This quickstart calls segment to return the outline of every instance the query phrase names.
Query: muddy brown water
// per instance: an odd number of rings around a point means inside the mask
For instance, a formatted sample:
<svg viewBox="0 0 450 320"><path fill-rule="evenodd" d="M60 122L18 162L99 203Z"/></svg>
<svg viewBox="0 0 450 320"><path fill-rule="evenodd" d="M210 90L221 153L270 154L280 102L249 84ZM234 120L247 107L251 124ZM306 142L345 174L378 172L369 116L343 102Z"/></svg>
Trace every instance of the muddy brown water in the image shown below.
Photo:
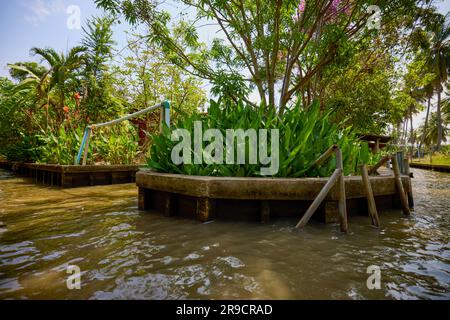
<svg viewBox="0 0 450 320"><path fill-rule="evenodd" d="M404 218L400 212L382 212L381 217L382 229L371 228L368 217L350 217L351 235L341 235L336 225L311 224L301 231L292 228L297 221L290 220L276 221L267 225L249 223L213 222L202 225L192 221L139 212L137 208L136 187L132 184L64 190L35 185L29 180L16 177L4 171L0 171L0 299L263 299L450 299L450 174L415 169L413 183L416 208L411 218ZM69 290L66 285L68 265L77 265L81 270L81 290ZM368 290L366 282L368 277L367 268L372 265L378 266L381 271L381 290Z"/></svg>

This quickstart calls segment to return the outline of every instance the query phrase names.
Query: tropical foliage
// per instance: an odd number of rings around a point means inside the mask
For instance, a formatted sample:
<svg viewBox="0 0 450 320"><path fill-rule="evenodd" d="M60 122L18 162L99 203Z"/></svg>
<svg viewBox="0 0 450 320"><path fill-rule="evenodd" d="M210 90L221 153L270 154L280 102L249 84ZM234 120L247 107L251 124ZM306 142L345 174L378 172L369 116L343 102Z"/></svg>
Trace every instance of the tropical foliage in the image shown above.
<svg viewBox="0 0 450 320"><path fill-rule="evenodd" d="M156 111L114 128L95 130L89 151L88 162L122 164L142 161L148 157L149 166L160 171L193 174L256 176L260 168L254 165L177 165L169 163L168 151L174 144L170 139L170 129L181 128L192 130L193 122L201 120L205 129L279 129L281 134L280 176L321 176L329 174L334 166L333 160L320 168L311 168L312 163L330 144L339 143L344 153L346 174L355 174L358 163L375 161L365 144L358 143L357 136L367 134L390 135L397 149L409 152L410 156L442 150L448 140L450 112L448 72L450 64L449 15L439 13L432 0L390 0L370 1L336 0L255 1L181 0L184 10L167 9L167 4L154 0L95 0L97 7L103 9L107 16L88 18L80 44L62 53L53 48L32 48L30 54L42 63L20 61L9 65L10 78L0 78L0 153L10 159L46 163L73 164L84 129L90 124L108 121L169 99L172 103L171 115L175 125L158 135L160 114ZM117 50L112 28L124 18L130 25L125 49ZM426 115L422 124L414 121L423 111ZM203 27L208 27L208 42L204 38ZM215 101L208 102L207 90Z"/></svg>
<svg viewBox="0 0 450 320"><path fill-rule="evenodd" d="M276 176L283 177L329 176L336 167L336 160L334 159L317 168L313 167L314 161L331 146L336 143L341 149L344 156L344 174L356 174L359 164L371 162L371 157L367 143L361 143L356 135L351 132L351 128L340 129L338 125L330 123L331 112L322 113L318 102L313 103L309 108L299 111L296 107L286 110L282 118L274 111L264 112L263 108L256 109L242 102L235 105L230 103L222 105L212 100L208 116L196 114L177 122L174 128L187 129L194 138L194 121L202 121L203 132L209 129L219 129L225 137L226 129L256 129L279 129L281 133L279 145L279 170ZM168 128L161 134L152 135L153 144L148 162L149 167L162 172L180 173L191 175L236 176L260 176L261 164L254 165L250 164L241 165L235 164L185 164L175 165L171 158L172 149L178 142L172 141L170 131ZM191 156L194 156L194 141L192 141ZM246 146L246 158L249 158L249 147ZM226 149L225 140L222 148ZM203 148L207 145L203 142Z"/></svg>
<svg viewBox="0 0 450 320"><path fill-rule="evenodd" d="M112 120L129 113L146 108L168 98L174 101L175 119L179 114L192 113L205 101L205 94L198 79L185 74L181 69L173 65L168 66L159 57L156 48L133 41L127 54L114 61L114 57L116 52L112 29L114 21L111 17L94 18L89 20L83 29L84 35L80 45L71 49L66 53L60 53L52 48L31 48L31 55L41 59L41 64L34 62L20 62L8 65L11 79L0 77L0 110L2 114L0 121L0 153L9 160L58 164L74 164L85 128L90 124ZM88 163L128 164L139 161L141 155L147 152L149 144L145 141L138 141L138 137L145 136L146 132L159 131L159 116L157 112L138 119L139 126L130 123L94 132L88 158Z"/></svg>

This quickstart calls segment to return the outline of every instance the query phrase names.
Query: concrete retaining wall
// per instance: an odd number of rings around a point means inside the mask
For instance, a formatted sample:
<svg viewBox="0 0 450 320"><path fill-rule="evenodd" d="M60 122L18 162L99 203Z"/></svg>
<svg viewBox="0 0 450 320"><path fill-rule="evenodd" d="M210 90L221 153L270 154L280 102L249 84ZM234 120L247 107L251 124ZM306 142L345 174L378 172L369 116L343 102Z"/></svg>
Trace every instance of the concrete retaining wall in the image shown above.
<svg viewBox="0 0 450 320"><path fill-rule="evenodd" d="M300 218L327 182L328 178L303 178L299 179L269 178L247 178L205 177L158 173L143 169L136 174L136 182L139 188L139 209L144 210L152 210L161 212L168 216L180 215L194 218L202 222L217 218L228 220L240 220L267 221L272 218L294 216ZM378 176L370 178L377 206L380 210L399 209L400 205L393 176ZM347 203L349 214L367 214L367 202L361 177L345 177ZM322 205L315 217L322 221L329 223L338 221L337 203L338 199L338 189L334 187ZM411 192L411 182L409 176L402 176L402 181L406 192Z"/></svg>

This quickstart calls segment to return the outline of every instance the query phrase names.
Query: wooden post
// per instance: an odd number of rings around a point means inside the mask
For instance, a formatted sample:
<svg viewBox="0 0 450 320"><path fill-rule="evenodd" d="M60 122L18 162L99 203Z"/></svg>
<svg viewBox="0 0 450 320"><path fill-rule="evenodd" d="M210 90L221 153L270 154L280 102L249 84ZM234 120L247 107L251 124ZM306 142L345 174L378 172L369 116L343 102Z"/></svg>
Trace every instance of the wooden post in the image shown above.
<svg viewBox="0 0 450 320"><path fill-rule="evenodd" d="M307 224L311 217L318 208L319 206L323 201L331 189L336 183L340 176L342 172L342 170L340 169L336 169L333 174L313 202L296 226L296 228L300 228L305 226Z"/></svg>
<svg viewBox="0 0 450 320"><path fill-rule="evenodd" d="M341 232L348 233L348 224L347 213L346 200L345 185L343 167L343 159L341 150L338 147L335 152L336 152L336 161L337 167L340 171L339 182L338 180L339 190L339 208L340 222L340 226Z"/></svg>
<svg viewBox="0 0 450 320"><path fill-rule="evenodd" d="M375 173L376 173L377 170L391 158L391 156L386 156L382 158L376 165L372 167L368 170L368 174L371 175Z"/></svg>
<svg viewBox="0 0 450 320"><path fill-rule="evenodd" d="M264 200L262 201L261 202L261 222L264 223L268 223L270 220L270 209L269 202L265 200Z"/></svg>
<svg viewBox="0 0 450 320"><path fill-rule="evenodd" d="M378 138L376 139L375 148L375 153L376 155L379 151L380 147L380 138Z"/></svg>
<svg viewBox="0 0 450 320"><path fill-rule="evenodd" d="M318 166L320 165L328 159L338 148L338 146L337 145L333 145L314 162L313 166Z"/></svg>
<svg viewBox="0 0 450 320"><path fill-rule="evenodd" d="M367 169L367 167L365 164L361 166L361 172L363 183L365 190L368 202L368 210L371 217L372 223L375 227L380 227L380 223L378 214L372 189Z"/></svg>
<svg viewBox="0 0 450 320"><path fill-rule="evenodd" d="M395 181L397 189L398 195L399 195L403 211L404 214L408 216L410 215L409 205L408 204L406 195L402 184L400 170L398 164L397 156L393 156L392 159Z"/></svg>
<svg viewBox="0 0 450 320"><path fill-rule="evenodd" d="M208 198L204 197L202 198L198 198L197 201L197 220L201 222L206 222L210 220L214 219L214 201Z"/></svg>
<svg viewBox="0 0 450 320"><path fill-rule="evenodd" d="M326 224L330 224L339 223L340 221L339 214L338 201L331 201L325 200L323 204L324 218L324 223Z"/></svg>
<svg viewBox="0 0 450 320"><path fill-rule="evenodd" d="M406 192L407 192L408 202L410 208L414 208L414 199L413 197L411 185L410 186ZM406 158L404 160L404 166L406 175L411 179L412 177L410 169L409 160L410 159Z"/></svg>
<svg viewBox="0 0 450 320"><path fill-rule="evenodd" d="M89 146L92 130L91 126L90 128L89 126L88 133L86 140L85 148L83 158L82 165L85 166L87 161L88 152L89 150Z"/></svg>
<svg viewBox="0 0 450 320"><path fill-rule="evenodd" d="M144 188L140 187L139 186L138 197L138 206L139 210L147 210L150 208L148 196L148 190Z"/></svg>
<svg viewBox="0 0 450 320"><path fill-rule="evenodd" d="M175 206L173 194L166 192L168 193L164 193L163 199L164 203L163 213L165 217L170 217L175 215Z"/></svg>

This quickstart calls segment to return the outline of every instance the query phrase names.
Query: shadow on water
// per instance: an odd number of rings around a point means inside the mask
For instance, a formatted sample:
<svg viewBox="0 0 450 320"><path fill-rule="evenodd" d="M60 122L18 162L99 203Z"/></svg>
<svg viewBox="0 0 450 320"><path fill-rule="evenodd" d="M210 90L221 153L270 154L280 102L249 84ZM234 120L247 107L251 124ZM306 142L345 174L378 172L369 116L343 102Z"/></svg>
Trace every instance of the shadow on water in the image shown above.
<svg viewBox="0 0 450 320"><path fill-rule="evenodd" d="M207 224L199 224L193 221L140 212L137 208L137 189L133 184L81 188L66 190L34 185L27 181L0 170L0 298L33 299L181 299L235 299L240 298L261 299L450 299L450 174L414 170L415 211L410 218L403 217L400 212L382 212L381 217L382 229L371 228L368 217L360 216L350 218L351 234L347 236L340 234L336 225L313 224L298 232L292 227L297 221L285 220L266 225L215 221ZM67 290L67 265L78 265L82 272L82 290ZM381 270L381 290L367 289L367 266L378 265Z"/></svg>

